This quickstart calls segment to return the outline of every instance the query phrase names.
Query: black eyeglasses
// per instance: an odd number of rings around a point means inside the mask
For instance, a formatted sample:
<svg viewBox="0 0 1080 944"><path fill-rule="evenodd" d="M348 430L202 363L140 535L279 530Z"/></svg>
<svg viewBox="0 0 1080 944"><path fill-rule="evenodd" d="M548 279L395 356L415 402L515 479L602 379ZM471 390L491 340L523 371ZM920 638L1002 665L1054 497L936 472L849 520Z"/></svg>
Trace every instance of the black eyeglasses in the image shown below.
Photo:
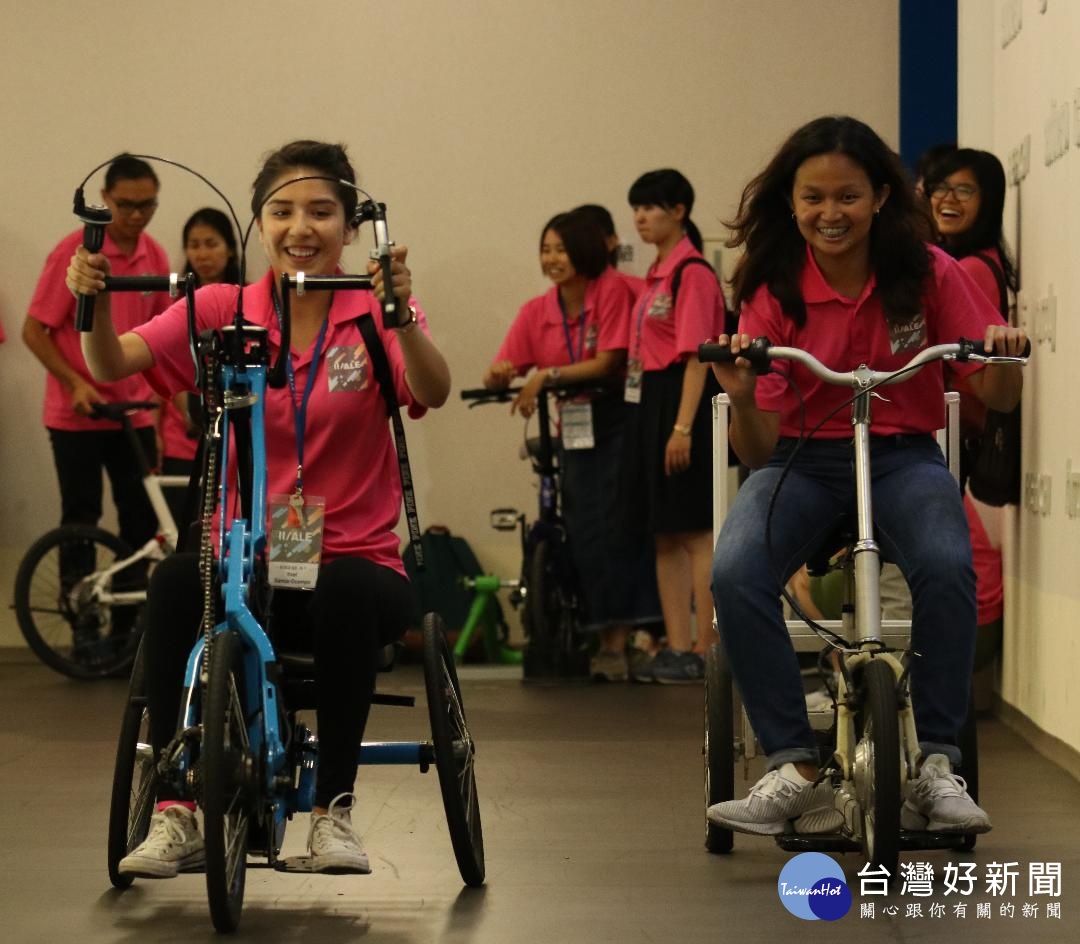
<svg viewBox="0 0 1080 944"><path fill-rule="evenodd" d="M978 188L968 184L962 184L950 185L944 181L934 186L931 191L931 196L936 198L943 199L951 192L959 202L966 202L978 193Z"/></svg>
<svg viewBox="0 0 1080 944"><path fill-rule="evenodd" d="M139 212L145 215L153 212L158 206L158 200L152 199L141 201L131 201L122 199L113 201L116 208L120 213L129 214Z"/></svg>

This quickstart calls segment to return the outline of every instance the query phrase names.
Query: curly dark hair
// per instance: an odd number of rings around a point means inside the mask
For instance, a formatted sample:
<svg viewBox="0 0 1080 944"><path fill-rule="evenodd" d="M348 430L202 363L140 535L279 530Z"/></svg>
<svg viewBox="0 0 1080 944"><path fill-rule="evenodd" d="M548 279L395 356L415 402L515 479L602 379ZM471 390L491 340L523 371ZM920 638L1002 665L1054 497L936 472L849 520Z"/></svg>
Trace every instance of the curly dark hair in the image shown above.
<svg viewBox="0 0 1080 944"><path fill-rule="evenodd" d="M733 232L726 245L732 248L746 247L732 277L736 305L741 305L763 283L780 303L784 314L800 326L806 322L806 307L800 291L800 275L805 264L806 243L792 219L793 186L796 173L805 161L821 154L842 153L863 169L877 195L887 187L889 194L871 226L869 256L886 317L891 321L905 322L921 308L921 294L932 267L925 235L928 227L925 212L917 204L900 159L867 124L848 116L827 116L816 119L796 130L784 143L763 171L745 186L735 220L726 224Z"/></svg>

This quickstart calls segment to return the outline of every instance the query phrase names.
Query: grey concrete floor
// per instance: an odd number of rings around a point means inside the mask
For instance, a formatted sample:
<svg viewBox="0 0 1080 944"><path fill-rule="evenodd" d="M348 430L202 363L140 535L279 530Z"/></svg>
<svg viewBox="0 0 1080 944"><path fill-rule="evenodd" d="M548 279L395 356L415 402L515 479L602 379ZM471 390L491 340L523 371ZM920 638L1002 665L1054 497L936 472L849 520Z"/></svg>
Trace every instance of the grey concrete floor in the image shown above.
<svg viewBox="0 0 1080 944"><path fill-rule="evenodd" d="M973 852L903 853L902 861L931 863L936 873L935 895L928 898L894 892L888 900L859 894L858 855L837 856L856 899L850 912L836 924L803 921L786 912L777 895L777 877L790 856L769 840L738 836L731 856L710 856L702 848L701 687L526 685L479 666L463 673L464 696L478 748L478 775L488 868L485 889L464 890L453 859L435 773L420 775L414 768L378 768L361 772L357 818L375 869L371 876L297 876L250 868L239 940L404 944L436 941L505 944L563 942L771 942L788 933L813 941L847 937L873 942L966 941L1077 941L1080 935L1080 785L991 718L981 723L983 800L996 825ZM209 922L202 875L188 875L166 882L139 881L124 893L110 889L105 868L105 832L115 737L125 686L119 682L82 684L64 680L15 649L0 654L0 942L186 942L218 939ZM384 677L386 690L417 695L417 709L376 707L368 733L373 740L428 737L420 671L406 665ZM947 863L974 862L979 880L974 895L942 895L940 879ZM1028 895L1029 864L1061 862L1061 895L1057 898ZM985 895L983 875L997 863L1014 863L1020 872L1015 895ZM287 833L285 854L301 851L307 834L304 816ZM993 902L992 918L976 918L976 902ZM1023 917L1024 903L1039 903L1038 917ZM1059 902L1061 919L1047 917L1047 902ZM873 901L877 917L862 917L860 905ZM943 918L930 916L934 901L947 906ZM952 912L958 900L967 903L966 918ZM923 918L908 914L919 903ZM1011 902L1015 916L999 912Z"/></svg>

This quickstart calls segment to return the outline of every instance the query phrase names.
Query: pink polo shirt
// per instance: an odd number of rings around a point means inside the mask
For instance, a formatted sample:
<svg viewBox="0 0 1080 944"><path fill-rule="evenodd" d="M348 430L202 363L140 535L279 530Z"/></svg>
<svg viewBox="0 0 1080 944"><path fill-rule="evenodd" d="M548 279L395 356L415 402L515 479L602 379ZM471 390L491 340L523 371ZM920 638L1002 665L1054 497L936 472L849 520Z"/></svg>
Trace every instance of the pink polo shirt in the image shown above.
<svg viewBox="0 0 1080 944"><path fill-rule="evenodd" d="M998 284L993 272L984 260L974 255L970 255L957 260L958 265L969 275L983 293L996 308L999 304L1000 296ZM995 247L980 251L980 254L987 256L1000 266L1002 258Z"/></svg>
<svg viewBox="0 0 1080 944"><path fill-rule="evenodd" d="M404 574L395 527L398 522L402 498L398 466L385 406L358 324L359 315L371 314L387 354L399 403L416 419L426 412L406 385L404 360L396 333L383 329L380 305L371 292L335 292L320 361L312 365L315 342L305 351L292 353L297 401L302 397L310 369L317 371L308 404L304 449L304 494L326 499L323 560L355 555ZM154 365L146 374L156 390L166 396L193 388L193 368L188 347L185 303L181 300L156 319L136 329L153 353ZM298 448L289 385L266 391L267 494L290 494L294 490ZM272 360L280 346L280 334L271 298L272 272L243 290L244 315L250 323L267 327ZM219 327L232 322L238 286L215 284L197 290L196 312L199 330ZM420 330L427 332L426 317L419 311Z"/></svg>
<svg viewBox="0 0 1080 944"><path fill-rule="evenodd" d="M136 375L117 382L101 382L93 379L82 355L80 336L73 325L77 301L65 284L66 272L76 248L82 244L83 234L81 228L65 237L48 256L27 312L49 329L51 339L67 362L109 402L153 399L152 391L144 378ZM170 271L169 260L163 248L143 231L131 256L123 254L106 232L102 252L109 260L112 276L167 275ZM43 412L44 424L47 428L70 431L121 429L121 424L93 419L74 412L67 388L49 372L47 376ZM120 334L148 321L168 306L170 299L166 293L148 294L126 292L112 294L110 301L113 323ZM130 417L135 427L154 425L153 413L141 411Z"/></svg>
<svg viewBox="0 0 1080 944"><path fill-rule="evenodd" d="M664 260L653 264L646 275L645 284L634 306L631 325L630 359L641 359L646 371L662 370L695 354L700 343L723 332L724 307L719 285L715 275L704 266L690 265L683 269L673 313L671 293L675 269L684 259L701 256L687 237L683 237Z"/></svg>
<svg viewBox="0 0 1080 944"><path fill-rule="evenodd" d="M742 305L739 333L768 337L774 345L806 348L828 368L844 372L865 364L875 370L893 370L902 366L921 349L934 344L954 342L961 338L982 339L987 325L1004 323L997 311L952 258L936 247L930 247L932 270L922 297L923 309L900 328L889 328L872 276L857 300L843 297L828 285L809 248L801 277L801 293L806 303L807 319L801 329L781 312L780 304L763 285ZM887 399L874 401L872 430L874 434L923 433L941 428L944 423L942 367L932 363L902 382L880 390ZM804 367L790 362L778 362L778 369L789 370L805 401L807 431L852 395L851 390L820 381ZM777 372L757 378L756 403L761 410L780 412L780 436L800 436L799 399ZM842 406L815 436L822 438L851 438L850 409ZM951 364L963 376L979 369L979 364Z"/></svg>
<svg viewBox="0 0 1080 944"><path fill-rule="evenodd" d="M187 424L184 417L171 398L165 398L160 401L159 412L159 431L163 446L162 453L165 458L185 460L189 461L194 459L197 453L198 441L187 436Z"/></svg>
<svg viewBox="0 0 1080 944"><path fill-rule="evenodd" d="M645 288L646 283L644 278L615 269L611 269L617 276L621 280L625 283L630 290L635 302Z"/></svg>
<svg viewBox="0 0 1080 944"><path fill-rule="evenodd" d="M598 351L626 350L629 316L633 296L628 285L610 267L601 276L587 283L583 316L566 321L560 306L557 286L525 303L520 310L501 345L494 360L511 360L520 376L532 368L558 367L594 358ZM577 313L568 312L566 317L571 318Z"/></svg>
<svg viewBox="0 0 1080 944"><path fill-rule="evenodd" d="M977 626L984 626L1001 618L1003 614L1003 596L1002 555L1000 549L993 546L977 509L969 496L965 494L963 498L965 512L969 526L971 537L973 565L976 575Z"/></svg>

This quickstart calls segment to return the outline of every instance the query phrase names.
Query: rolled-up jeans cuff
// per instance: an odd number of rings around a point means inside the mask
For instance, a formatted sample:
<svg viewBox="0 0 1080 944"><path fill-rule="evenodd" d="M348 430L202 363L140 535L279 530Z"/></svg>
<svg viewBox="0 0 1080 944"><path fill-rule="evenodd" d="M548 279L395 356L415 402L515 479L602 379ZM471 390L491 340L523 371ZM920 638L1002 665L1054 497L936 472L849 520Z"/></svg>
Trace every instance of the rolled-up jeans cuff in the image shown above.
<svg viewBox="0 0 1080 944"><path fill-rule="evenodd" d="M816 748L788 748L777 751L769 755L766 769L770 771L781 767L786 763L810 763L816 767L820 765L820 757Z"/></svg>
<svg viewBox="0 0 1080 944"><path fill-rule="evenodd" d="M959 747L955 745L929 741L920 741L920 748L923 760L932 754L942 754L947 757L954 771L960 769L962 765L962 755Z"/></svg>

